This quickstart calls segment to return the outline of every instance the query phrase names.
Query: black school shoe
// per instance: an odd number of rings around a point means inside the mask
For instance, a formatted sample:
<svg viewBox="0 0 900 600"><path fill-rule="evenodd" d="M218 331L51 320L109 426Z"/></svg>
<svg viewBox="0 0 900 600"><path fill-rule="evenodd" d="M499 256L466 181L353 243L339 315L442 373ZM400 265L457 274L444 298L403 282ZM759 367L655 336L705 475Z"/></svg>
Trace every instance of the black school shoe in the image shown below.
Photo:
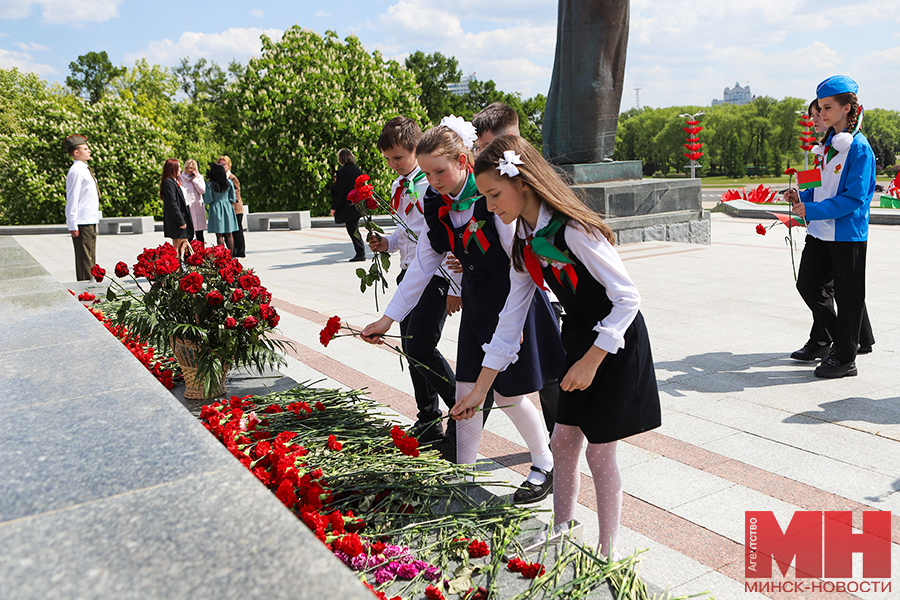
<svg viewBox="0 0 900 600"><path fill-rule="evenodd" d="M535 484L526 480L515 493L513 499L515 504L525 504L539 502L547 497L552 490L553 476L552 471L547 471L531 465L531 470L545 475L545 482L540 485Z"/></svg>
<svg viewBox="0 0 900 600"><path fill-rule="evenodd" d="M439 441L444 439L443 427L440 421L432 422L417 422L409 429L408 434L416 438L420 444L427 444Z"/></svg>
<svg viewBox="0 0 900 600"><path fill-rule="evenodd" d="M825 357L831 348L830 344L822 345L815 341L810 340L800 349L794 352L790 356L790 358L802 361L811 361Z"/></svg>
<svg viewBox="0 0 900 600"><path fill-rule="evenodd" d="M841 363L833 353L824 358L814 372L816 377L825 378L841 378L847 376L856 376L858 373L854 360L846 363Z"/></svg>

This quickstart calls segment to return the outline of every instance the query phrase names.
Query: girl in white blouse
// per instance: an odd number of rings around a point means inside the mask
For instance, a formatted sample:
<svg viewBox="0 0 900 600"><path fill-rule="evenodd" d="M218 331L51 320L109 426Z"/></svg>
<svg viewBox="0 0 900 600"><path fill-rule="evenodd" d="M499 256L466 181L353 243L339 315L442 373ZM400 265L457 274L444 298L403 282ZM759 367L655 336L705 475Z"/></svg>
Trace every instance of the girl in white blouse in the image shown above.
<svg viewBox="0 0 900 600"><path fill-rule="evenodd" d="M474 170L477 187L487 200L487 208L503 222L515 224L516 234L511 245L510 292L491 341L484 346L485 358L473 391L457 402L450 415L467 420L474 415L493 379L510 364L509 356L518 350L524 312L536 286L549 285L565 308L562 336L566 362L551 445L555 462L554 523L558 529L573 519L580 484L579 462L585 437L587 441L586 457L593 476L599 524L601 552L608 556L615 550L622 500L622 486L616 459L616 440L658 427L661 423L659 399L648 334L639 308L640 297L613 245L614 234L599 216L581 201L530 143L518 136L501 136L477 157Z"/></svg>

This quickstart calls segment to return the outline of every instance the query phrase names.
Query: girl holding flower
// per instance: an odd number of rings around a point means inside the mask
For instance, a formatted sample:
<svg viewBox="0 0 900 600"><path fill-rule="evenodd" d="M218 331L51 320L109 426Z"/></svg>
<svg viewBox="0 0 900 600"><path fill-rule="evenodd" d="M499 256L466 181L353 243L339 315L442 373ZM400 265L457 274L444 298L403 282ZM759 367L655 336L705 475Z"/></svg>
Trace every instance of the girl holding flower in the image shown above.
<svg viewBox="0 0 900 600"><path fill-rule="evenodd" d="M812 150L817 156L816 165L820 172L821 186L799 192L792 188L783 195L792 204L794 212L808 221L807 235L798 274L797 288L807 305L833 341L831 349L815 370L815 377L838 378L857 375L855 359L860 347L860 333L865 311L865 269L870 202L875 188L875 157L870 145L860 130L864 112L857 98L858 85L849 77L840 75L828 78L817 86L817 100L822 124L828 128L823 141ZM833 277L834 302L821 292Z"/></svg>
<svg viewBox="0 0 900 600"><path fill-rule="evenodd" d="M485 200L478 192L471 172L472 156L471 149L476 136L474 126L460 118L450 116L424 134L417 144L416 157L430 184L424 198L425 226L415 257L382 318L363 329L363 338L372 343L381 343L380 335L386 333L394 321L401 321L416 304L425 287L448 253L452 252L463 265L462 309L457 358L457 400L471 392L485 356L483 345L490 341L509 290L509 257L507 249L514 233L512 225L501 221L488 212ZM562 353L555 317L544 295L528 297L524 318L522 350L515 361L491 383L496 402L511 419L524 439L532 457L532 472L513 497L517 503L536 502L548 496L552 485L553 458L549 449L546 431L536 408L525 395L540 390L544 381L556 378L562 366ZM459 422L457 429L457 463L468 464L475 463L482 434L483 420L478 418ZM539 340L544 354L539 357Z"/></svg>
<svg viewBox="0 0 900 600"><path fill-rule="evenodd" d="M511 245L512 268L507 271L512 285L491 342L486 347L486 359L471 393L459 400L450 415L470 420L495 378L517 354L526 309L536 286L549 285L565 308L562 336L567 368L561 381L556 423L551 442L555 464L554 521L559 529L573 519L580 483L579 458L587 437L586 457L594 479L601 551L608 556L615 548L622 503L622 486L616 459L616 441L660 426L661 413L648 333L639 309L640 297L613 245L613 233L600 217L580 200L535 149L520 136L500 136L478 155L474 171L479 190L485 195L487 207L501 221L516 228Z"/></svg>

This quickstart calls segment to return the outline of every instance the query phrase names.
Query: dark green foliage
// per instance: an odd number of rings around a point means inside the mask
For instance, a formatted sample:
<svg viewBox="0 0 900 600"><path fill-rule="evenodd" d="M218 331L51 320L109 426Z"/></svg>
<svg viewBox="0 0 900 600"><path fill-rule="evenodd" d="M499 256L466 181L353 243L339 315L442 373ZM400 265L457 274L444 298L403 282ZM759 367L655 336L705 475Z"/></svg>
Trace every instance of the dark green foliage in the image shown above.
<svg viewBox="0 0 900 600"><path fill-rule="evenodd" d="M87 100L92 104L98 103L106 92L109 85L115 78L124 74L126 70L124 67L118 68L112 65L105 50L100 52L89 52L78 57L76 61L70 63L69 67L72 74L66 78L66 85L77 95Z"/></svg>

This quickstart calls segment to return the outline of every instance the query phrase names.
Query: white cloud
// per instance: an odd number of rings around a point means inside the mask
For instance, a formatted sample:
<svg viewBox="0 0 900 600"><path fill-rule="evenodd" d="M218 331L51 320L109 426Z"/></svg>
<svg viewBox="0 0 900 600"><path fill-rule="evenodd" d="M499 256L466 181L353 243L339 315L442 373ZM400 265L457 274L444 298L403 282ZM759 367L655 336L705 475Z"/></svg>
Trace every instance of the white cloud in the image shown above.
<svg viewBox="0 0 900 600"><path fill-rule="evenodd" d="M18 19L30 16L32 0L4 0L0 5L0 18L7 19Z"/></svg>
<svg viewBox="0 0 900 600"><path fill-rule="evenodd" d="M186 32L181 35L177 42L167 39L151 42L147 48L134 53L125 53L125 59L128 64L144 57L150 63L165 66L174 66L184 57L189 57L193 60L200 58L210 59L221 64L226 64L234 59L244 63L251 57L259 54L261 47L260 36L264 34L273 39L280 39L284 32L276 29L244 28L231 28L223 32L210 34L194 32Z"/></svg>
<svg viewBox="0 0 900 600"><path fill-rule="evenodd" d="M15 68L25 72L32 72L42 76L58 74L58 71L49 65L43 64L35 63L32 56L28 54L0 49L0 69L11 69Z"/></svg>
<svg viewBox="0 0 900 600"><path fill-rule="evenodd" d="M264 15L264 11L260 9L253 9L249 11L250 15L258 18L262 18Z"/></svg>
<svg viewBox="0 0 900 600"><path fill-rule="evenodd" d="M49 23L74 25L89 22L100 22L119 17L118 8L122 0L4 0L0 7L0 18L11 19L18 19L30 16L32 5L41 7L41 14L42 20Z"/></svg>
<svg viewBox="0 0 900 600"><path fill-rule="evenodd" d="M446 10L436 9L421 6L417 0L399 2L388 9L379 19L381 27L397 36L409 39L429 40L458 38L464 34L459 18Z"/></svg>
<svg viewBox="0 0 900 600"><path fill-rule="evenodd" d="M50 49L49 47L45 46L32 42L24 43L26 42L13 42L12 44L17 47L24 51L45 51Z"/></svg>
<svg viewBox="0 0 900 600"><path fill-rule="evenodd" d="M331 17L332 15L331 14L321 10L320 10L315 13L315 16L320 18L327 17Z"/></svg>

